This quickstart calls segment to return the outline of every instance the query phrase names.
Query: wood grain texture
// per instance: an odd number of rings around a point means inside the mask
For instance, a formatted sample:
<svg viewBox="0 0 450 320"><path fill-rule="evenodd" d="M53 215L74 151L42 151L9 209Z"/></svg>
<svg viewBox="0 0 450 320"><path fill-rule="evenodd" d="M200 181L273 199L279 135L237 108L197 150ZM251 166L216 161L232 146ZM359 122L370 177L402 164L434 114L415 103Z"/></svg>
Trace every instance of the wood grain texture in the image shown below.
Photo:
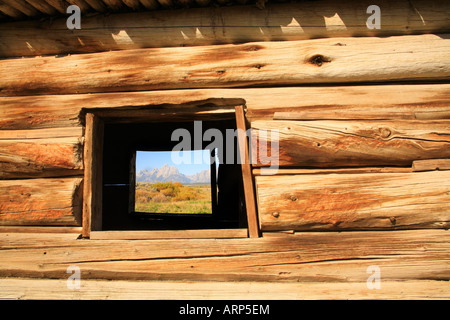
<svg viewBox="0 0 450 320"><path fill-rule="evenodd" d="M45 178L43 179L11 180L0 180L0 225L27 225L36 226L40 225L71 226L81 226L82 178Z"/></svg>
<svg viewBox="0 0 450 320"><path fill-rule="evenodd" d="M45 1L59 12L59 13L66 14L66 11L67 7L71 5L70 1L62 0L47 0ZM72 3L75 4L77 3Z"/></svg>
<svg viewBox="0 0 450 320"><path fill-rule="evenodd" d="M207 103L202 105L201 102L195 102L198 106L192 106L192 102L177 106L165 106L161 107L157 106L145 108L127 107L103 110L97 109L89 109L96 112L95 114L107 120L112 120L116 123L132 123L159 122L163 121L172 122L220 120L231 120L235 119L235 115L234 108L230 106L223 106Z"/></svg>
<svg viewBox="0 0 450 320"><path fill-rule="evenodd" d="M0 226L0 232L5 233L50 233L54 234L67 233L81 233L82 229L81 227L75 227L55 226Z"/></svg>
<svg viewBox="0 0 450 320"><path fill-rule="evenodd" d="M5 278L0 280L0 299L41 300L162 300L291 300L359 300L363 299L418 300L430 299L437 300L448 300L450 296L447 282L423 280L417 281L383 281L380 289L374 290L368 290L366 282L340 283L332 282L321 282L287 283L235 281L226 282L222 281L130 281L120 280L116 281L102 280L82 280L80 290L67 290L66 279L35 279ZM275 313L272 308L269 312Z"/></svg>
<svg viewBox="0 0 450 320"><path fill-rule="evenodd" d="M1 4L0 2L0 12L2 12L5 16L15 18L22 19L25 17L26 17L22 12L13 7L9 6L9 5L2 2Z"/></svg>
<svg viewBox="0 0 450 320"><path fill-rule="evenodd" d="M238 144L242 175L246 209L248 230L250 238L259 237L258 221L254 187L254 183L251 169L249 151L249 142L246 135L247 127L244 109L244 106L236 106L236 127L238 131Z"/></svg>
<svg viewBox="0 0 450 320"><path fill-rule="evenodd" d="M80 267L82 280L93 279L133 280L230 281L256 281L284 283L320 282L325 283L365 283L368 278L367 267L374 264L380 266L382 283L392 281L422 281L449 280L450 244L448 230L402 230L393 232L379 231L355 232L307 232L268 238L228 239L117 240L76 240L79 234L26 234L0 233L0 277L22 277L67 279L66 268L72 264Z"/></svg>
<svg viewBox="0 0 450 320"><path fill-rule="evenodd" d="M43 13L44 14L51 15L55 15L57 12L57 10L52 6L45 1L39 0L26 0L30 5L39 11L39 14Z"/></svg>
<svg viewBox="0 0 450 320"><path fill-rule="evenodd" d="M444 170L450 170L450 159L433 159L431 160L417 160L413 162L412 170L417 172L422 171Z"/></svg>
<svg viewBox="0 0 450 320"><path fill-rule="evenodd" d="M262 10L253 5L245 6L194 8L187 10L170 10L120 14L83 16L81 29L67 32L66 17L49 20L5 23L0 26L0 57L11 57L83 53L156 47L190 46L267 41L303 40L319 38L365 36L385 36L445 32L450 32L447 13L450 9L448 2L443 0L424 1L420 0L411 1L401 0L395 2L382 0L377 3L381 10L382 27L378 29L368 29L365 22L369 16L366 12L368 6L373 4L369 1L346 1L338 3L330 0L321 0L285 4L268 3ZM105 12L106 6L101 1L87 0L90 6L101 12ZM148 9L153 9L158 6L156 0L139 1ZM49 2L61 13L65 14L65 7L55 0ZM38 6L39 10L45 12L52 11L43 3ZM5 13L15 16L13 11L5 9ZM34 6L42 1L33 0ZM133 0L132 7L138 0Z"/></svg>
<svg viewBox="0 0 450 320"><path fill-rule="evenodd" d="M102 0L85 0L86 3L95 10L99 12L106 12L107 10L107 8L105 4Z"/></svg>
<svg viewBox="0 0 450 320"><path fill-rule="evenodd" d="M156 117L186 119L187 113L199 118L210 117L215 114L219 118L229 118L230 114L234 114L234 106L244 104L244 99L233 98L232 94L229 98L201 98L209 95L209 93L203 94L199 92L182 91L175 92L167 91L142 93L138 92L95 94L41 96L39 100L34 97L5 97L0 106L0 127L9 130L66 127L80 127L84 125L85 113L94 110L98 114L118 119L138 121L137 117L142 117L144 121L150 119L154 121Z"/></svg>
<svg viewBox="0 0 450 320"><path fill-rule="evenodd" d="M255 178L258 198L259 218L261 230L361 230L421 228L448 228L450 224L450 213L448 205L450 198L450 171L433 171L417 173L379 173L308 175L268 176L259 176Z"/></svg>
<svg viewBox="0 0 450 320"><path fill-rule="evenodd" d="M86 113L86 120L85 141L84 150L84 169L83 199L82 224L83 229L82 236L88 238L91 230L102 230L102 210L103 170L103 151L104 129L104 123L102 119L91 113Z"/></svg>
<svg viewBox="0 0 450 320"><path fill-rule="evenodd" d="M354 173L409 173L413 172L413 168L409 167L352 167L348 168L304 168L300 169L284 168L264 168L264 171L260 168L254 168L252 171L253 175L257 176L260 175L281 175L320 174L331 174ZM433 161L431 160L422 160L425 161Z"/></svg>
<svg viewBox="0 0 450 320"><path fill-rule="evenodd" d="M150 230L152 231L144 230L122 231L90 231L90 239L97 240L135 240L158 239L187 239L191 238L198 239L215 239L238 238L248 238L248 231L245 227L241 229L213 229L191 230Z"/></svg>
<svg viewBox="0 0 450 320"><path fill-rule="evenodd" d="M0 97L0 128L14 130L62 127L80 127L82 109L118 109L128 107L129 114L133 108L137 111L142 109L149 110L165 108L169 109L192 108L196 107L199 111L204 107L228 108L244 104L247 108L246 117L251 120L260 119L272 119L276 112L291 112L300 113L303 120L324 119L401 119L409 120L422 119L426 114L426 119L450 119L450 84L441 84L427 85L412 85L335 86L325 87L302 87L268 88L175 90L138 92L59 95L46 95L37 97Z"/></svg>
<svg viewBox="0 0 450 320"><path fill-rule="evenodd" d="M23 0L2 0L4 3L18 10L27 16L34 17L32 16L37 16L41 13L40 12L27 2Z"/></svg>
<svg viewBox="0 0 450 320"><path fill-rule="evenodd" d="M77 5L81 10L81 12L84 12L91 11L91 7L90 6L86 0L66 0L64 1L70 4ZM67 9L67 6L66 7Z"/></svg>
<svg viewBox="0 0 450 320"><path fill-rule="evenodd" d="M153 9L158 8L158 1L156 0L140 0L140 3L147 9Z"/></svg>
<svg viewBox="0 0 450 320"><path fill-rule="evenodd" d="M80 125L79 127L74 127L52 128L45 129L25 130L0 130L0 140L8 140L41 139L63 138L80 137L83 135L83 129Z"/></svg>
<svg viewBox="0 0 450 320"><path fill-rule="evenodd" d="M82 148L82 141L81 130L75 130L71 128L66 132L62 127L56 130L52 129L32 130L16 130L12 131L0 130L0 179L22 178L43 177L79 175L83 173ZM77 135L72 135L77 131Z"/></svg>
<svg viewBox="0 0 450 320"><path fill-rule="evenodd" d="M114 11L116 11L122 9L124 5L121 0L102 0L108 7Z"/></svg>
<svg viewBox="0 0 450 320"><path fill-rule="evenodd" d="M341 38L278 42L257 42L238 45L225 45L194 47L127 50L58 57L37 57L29 59L12 59L0 60L0 96L82 93L216 87L263 86L328 83L340 83L441 80L448 80L450 76L450 39L443 35L415 35L383 38Z"/></svg>
<svg viewBox="0 0 450 320"><path fill-rule="evenodd" d="M414 160L431 159L438 159L450 156L450 120L437 120L421 121L417 120L367 121L267 121L252 121L251 126L254 131L252 135L252 166L263 166L270 162L273 163L278 156L278 166L325 167L379 166L389 165L396 166L411 166ZM272 135L270 130L279 132L278 149L272 149ZM260 136L265 130L269 130L268 134Z"/></svg>

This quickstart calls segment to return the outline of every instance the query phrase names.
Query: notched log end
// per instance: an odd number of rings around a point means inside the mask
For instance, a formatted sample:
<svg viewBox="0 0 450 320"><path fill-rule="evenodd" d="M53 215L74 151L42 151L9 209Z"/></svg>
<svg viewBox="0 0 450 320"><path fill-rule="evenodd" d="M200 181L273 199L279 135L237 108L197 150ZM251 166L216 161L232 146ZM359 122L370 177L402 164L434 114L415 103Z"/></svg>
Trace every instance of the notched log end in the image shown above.
<svg viewBox="0 0 450 320"><path fill-rule="evenodd" d="M74 169L84 169L84 158L83 160L84 152L84 137L80 137L78 140L78 141L74 146L73 155L74 153L74 160L73 160L75 165Z"/></svg>
<svg viewBox="0 0 450 320"><path fill-rule="evenodd" d="M83 190L84 180L80 177L74 184L74 186L72 192L72 202L73 214L75 221L76 226L81 226L82 222L82 217L83 195Z"/></svg>

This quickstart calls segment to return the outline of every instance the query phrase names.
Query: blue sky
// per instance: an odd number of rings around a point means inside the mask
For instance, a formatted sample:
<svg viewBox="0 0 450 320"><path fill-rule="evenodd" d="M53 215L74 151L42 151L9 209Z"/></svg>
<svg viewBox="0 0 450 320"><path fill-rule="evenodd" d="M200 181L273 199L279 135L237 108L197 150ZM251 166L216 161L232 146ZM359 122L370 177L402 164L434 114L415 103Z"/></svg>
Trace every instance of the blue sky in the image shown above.
<svg viewBox="0 0 450 320"><path fill-rule="evenodd" d="M173 165L178 169L180 173L187 175L191 175L210 168L210 164L209 161L204 161L203 154L209 154L209 150L196 150L192 151L181 151L181 157L185 156L188 163L184 163L176 164L172 161L171 157L172 151L158 151L154 152L142 151L137 151L136 160L136 172L145 169L151 170L155 168L161 168L164 164ZM201 160L201 164L194 164L194 156Z"/></svg>

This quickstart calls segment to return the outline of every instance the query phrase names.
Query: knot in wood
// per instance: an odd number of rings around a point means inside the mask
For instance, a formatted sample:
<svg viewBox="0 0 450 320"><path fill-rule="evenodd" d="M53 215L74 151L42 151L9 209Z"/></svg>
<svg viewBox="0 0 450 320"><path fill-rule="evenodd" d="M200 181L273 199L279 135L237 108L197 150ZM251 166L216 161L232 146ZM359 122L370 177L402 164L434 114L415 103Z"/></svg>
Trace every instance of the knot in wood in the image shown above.
<svg viewBox="0 0 450 320"><path fill-rule="evenodd" d="M324 56L319 54L313 56L309 59L309 63L315 65L319 67L323 65L324 63L329 62L330 62L330 60Z"/></svg>
<svg viewBox="0 0 450 320"><path fill-rule="evenodd" d="M392 133L390 129L388 128L381 128L380 132L380 136L384 139L388 138L390 137Z"/></svg>
<svg viewBox="0 0 450 320"><path fill-rule="evenodd" d="M392 224L395 225L396 223L396 218L394 217L390 217L389 219Z"/></svg>
<svg viewBox="0 0 450 320"><path fill-rule="evenodd" d="M243 47L243 50L246 51L257 51L263 48L262 46L258 45L251 45Z"/></svg>

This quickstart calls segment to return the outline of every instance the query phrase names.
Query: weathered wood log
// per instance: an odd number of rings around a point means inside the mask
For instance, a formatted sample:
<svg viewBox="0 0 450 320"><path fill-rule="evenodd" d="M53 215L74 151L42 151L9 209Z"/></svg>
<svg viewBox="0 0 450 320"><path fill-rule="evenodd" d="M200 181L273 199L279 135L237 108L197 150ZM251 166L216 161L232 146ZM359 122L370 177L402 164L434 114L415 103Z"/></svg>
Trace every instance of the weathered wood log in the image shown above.
<svg viewBox="0 0 450 320"><path fill-rule="evenodd" d="M22 12L2 2L1 4L0 2L0 13L1 11L4 15L15 18L24 18L25 16Z"/></svg>
<svg viewBox="0 0 450 320"><path fill-rule="evenodd" d="M327 169L319 168L297 169L275 168L271 169L267 168L262 169L260 168L254 168L252 172L254 176L265 175L300 175L304 174L308 175L315 174L341 174L345 173L349 174L360 173L409 173L414 172L412 167L350 167L348 168L325 168ZM433 160L420 160L423 161L435 161ZM412 162L415 163L416 161Z"/></svg>
<svg viewBox="0 0 450 320"><path fill-rule="evenodd" d="M254 130L252 136L252 166L260 166L277 165L273 162L278 160L278 166L325 167L382 166L388 165L397 166L411 166L414 160L431 159L438 159L450 156L450 120L421 121L417 120L363 121L356 120L342 121L268 121L261 120L252 122L251 126ZM271 131L278 131L278 150L272 148L273 139ZM269 130L264 138L260 136L265 130Z"/></svg>
<svg viewBox="0 0 450 320"><path fill-rule="evenodd" d="M277 42L260 42L237 45L226 45L178 48L143 49L107 52L59 57L38 57L27 59L12 59L0 60L0 96L106 92L215 87L260 86L323 83L344 83L409 80L441 80L450 79L450 40L446 36L432 35L416 35L381 38L343 38Z"/></svg>
<svg viewBox="0 0 450 320"><path fill-rule="evenodd" d="M365 25L368 18L367 9L372 3L368 1L346 1L337 5L335 1L321 0L322 1L278 4L266 4L266 8L261 10L254 6L239 6L216 8L198 8L187 10L172 10L151 12L87 16L83 15L81 29L67 30L66 18L43 21L36 21L5 23L0 25L0 57L68 54L157 47L186 46L239 43L261 41L301 40L328 37L383 36L445 32L450 32L447 13L450 9L449 1L439 0L430 1L418 0L410 2L405 0L390 2L383 0L376 2L381 11L381 29L370 29ZM65 8L56 8L65 15ZM42 12L50 8L41 8Z"/></svg>
<svg viewBox="0 0 450 320"><path fill-rule="evenodd" d="M428 299L441 300L448 300L450 296L446 281L421 280L413 281L383 281L380 289L368 291L366 282L340 283L324 281L320 283L314 282L295 283L275 282L217 281L188 281L180 291L180 281L120 281L98 280L83 280L83 284L79 290L69 290L61 285L61 279L27 279L8 278L0 280L0 299L32 300L169 300L174 298L186 300L327 300L424 300Z"/></svg>
<svg viewBox="0 0 450 320"><path fill-rule="evenodd" d="M0 130L0 179L41 177L68 176L83 175L82 147L82 137L81 127L67 129L63 128L51 129L29 130Z"/></svg>
<svg viewBox="0 0 450 320"><path fill-rule="evenodd" d="M311 175L259 176L255 177L258 198L260 229L265 230L360 230L426 228L448 228L450 224L450 209L448 205L450 198L450 171L432 171L416 173L383 173Z"/></svg>
<svg viewBox="0 0 450 320"><path fill-rule="evenodd" d="M77 226L81 226L82 188L82 178L47 178L45 179L13 180L0 180L0 225L56 225Z"/></svg>
<svg viewBox="0 0 450 320"><path fill-rule="evenodd" d="M83 203L82 236L88 239L91 230L102 230L102 214L103 170L103 151L104 129L104 123L102 119L89 112L86 116L86 124L84 153L84 164L85 170L84 174L83 197Z"/></svg>
<svg viewBox="0 0 450 320"><path fill-rule="evenodd" d="M68 234L30 234L26 237L22 234L0 234L0 276L32 277L45 278L51 277L67 280L67 266L75 264L81 268L83 279L131 279L186 280L252 281L329 282L363 282L366 291L367 267L374 264L374 257L382 272L382 285L384 281L439 280L450 280L449 264L450 232L443 230L406 230L392 232L378 231L356 232L307 232L275 238L223 239L212 240L201 239L141 240L76 240L77 234L72 234L71 240Z"/></svg>
<svg viewBox="0 0 450 320"><path fill-rule="evenodd" d="M195 108L199 111L204 107L227 108L245 104L247 108L246 119L272 119L276 112L289 112L302 113L302 118L307 120L320 119L423 119L416 114L428 114L427 119L450 119L450 84L435 84L433 85L391 85L308 87L227 89L177 90L140 92L87 94L71 95L50 95L37 97L0 97L0 128L12 130L80 126L80 112L85 108L95 110L127 107L128 113L133 113L132 109L139 110Z"/></svg>
<svg viewBox="0 0 450 320"><path fill-rule="evenodd" d="M100 115L109 118L114 118L117 122L119 117L124 121L129 121L136 118L149 119L163 116L170 120L171 118L186 119L186 113L194 114L198 119L211 117L218 118L229 118L235 106L244 104L246 100L233 98L210 98L202 99L201 97L210 95L208 93L181 91L174 92L168 91L148 92L144 93L138 92L77 95L41 96L42 100L30 99L26 97L0 97L0 128L11 130L63 127L79 127L83 125L86 112L94 110Z"/></svg>
<svg viewBox="0 0 450 320"><path fill-rule="evenodd" d="M80 126L76 127L52 128L45 129L25 130L0 130L0 140L10 140L33 139L63 138L80 137L83 135L83 128Z"/></svg>
<svg viewBox="0 0 450 320"><path fill-rule="evenodd" d="M62 234L72 234L77 233L81 235L82 227L78 227L56 226L0 226L0 233L28 233L26 234L35 233L41 233Z"/></svg>
<svg viewBox="0 0 450 320"><path fill-rule="evenodd" d="M398 114L388 115L384 113L372 113L369 111L355 110L353 107L346 110L330 110L330 106L323 108L318 108L315 110L284 112L275 112L273 116L273 120L305 120L328 119L335 120L343 117L353 119L361 118L362 119L380 119L402 117ZM444 110L438 111L418 111L414 112L403 110L403 118L408 118L421 120L450 119L450 110Z"/></svg>
<svg viewBox="0 0 450 320"><path fill-rule="evenodd" d="M29 4L37 10L38 10L39 15L45 14L49 15L53 15L57 14L57 10L51 5L46 1L38 0L26 0Z"/></svg>
<svg viewBox="0 0 450 320"><path fill-rule="evenodd" d="M423 171L444 170L450 170L450 159L435 159L431 160L418 160L414 161L412 166L412 170L416 172Z"/></svg>
<svg viewBox="0 0 450 320"><path fill-rule="evenodd" d="M31 5L23 0L3 0L1 1L5 3L11 7L19 11L25 15L30 17L37 16L41 13L37 10Z"/></svg>
<svg viewBox="0 0 450 320"><path fill-rule="evenodd" d="M248 231L245 227L241 229L210 229L188 230L150 230L152 231L144 230L122 231L91 231L89 238L95 240L137 240L160 239L217 239L240 238L248 238Z"/></svg>
<svg viewBox="0 0 450 320"><path fill-rule="evenodd" d="M140 108L132 107L112 109L102 110L98 109L90 109L90 111L94 111L97 116L108 120L112 120L116 123L127 123L164 121L173 122L194 121L231 120L235 119L235 114L233 106L207 105L201 105L201 102L195 102L199 105L195 107L189 106L189 103L179 106L165 106L162 108L155 106L152 108Z"/></svg>
<svg viewBox="0 0 450 320"><path fill-rule="evenodd" d="M236 127L238 131L238 144L241 167L246 209L247 217L247 221L249 237L253 238L259 236L256 202L254 190L254 184L251 169L249 151L249 142L244 134L247 130L247 126L245 118L244 107L242 106L236 106Z"/></svg>

